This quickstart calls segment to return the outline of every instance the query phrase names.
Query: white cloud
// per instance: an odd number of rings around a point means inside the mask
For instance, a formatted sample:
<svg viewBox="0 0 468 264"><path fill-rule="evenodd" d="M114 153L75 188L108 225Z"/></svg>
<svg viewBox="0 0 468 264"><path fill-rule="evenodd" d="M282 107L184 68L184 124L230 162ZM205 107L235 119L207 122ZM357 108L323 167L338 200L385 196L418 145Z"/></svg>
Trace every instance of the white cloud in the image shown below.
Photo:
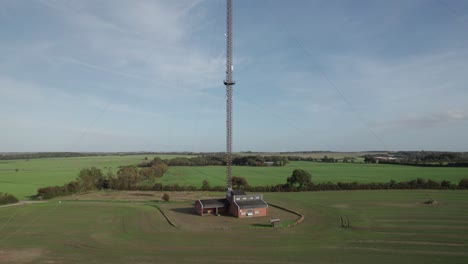
<svg viewBox="0 0 468 264"><path fill-rule="evenodd" d="M411 114L401 115L398 119L386 121L374 122L371 125L374 127L380 128L384 127L389 128L403 129L412 128L418 128L425 129L433 127L441 126L445 126L454 123L459 123L468 121L468 110L455 109L448 110L439 112L435 112L423 115L417 114Z"/></svg>
<svg viewBox="0 0 468 264"><path fill-rule="evenodd" d="M79 58L74 55L56 53L55 57L69 63L94 69L103 72L154 83L167 92L180 90L187 94L220 86L219 78L223 71L223 58L210 56L207 51L196 47L191 42L194 33L192 28L203 19L191 14L200 1L184 2L174 1L146 1L130 2L101 2L102 6L92 4L85 6L81 3L62 4L58 14L68 25L75 36L63 35L60 40L62 46L66 48L67 53L84 54ZM139 87L133 87L133 91L145 88ZM190 20L186 17L198 18L194 21ZM98 14L102 8L106 11Z"/></svg>

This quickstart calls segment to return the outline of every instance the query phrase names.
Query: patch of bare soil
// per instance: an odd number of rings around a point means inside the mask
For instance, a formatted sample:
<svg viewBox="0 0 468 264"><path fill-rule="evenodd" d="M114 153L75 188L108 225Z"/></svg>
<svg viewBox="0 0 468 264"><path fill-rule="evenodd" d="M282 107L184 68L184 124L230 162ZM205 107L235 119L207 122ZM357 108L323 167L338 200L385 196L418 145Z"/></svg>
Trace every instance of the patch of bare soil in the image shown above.
<svg viewBox="0 0 468 264"><path fill-rule="evenodd" d="M8 250L0 249L0 263L26 263L31 262L42 256L44 254L44 250L37 248L30 248L30 249Z"/></svg>
<svg viewBox="0 0 468 264"><path fill-rule="evenodd" d="M135 193L129 193L130 196L156 196L152 193L144 193L139 192Z"/></svg>
<svg viewBox="0 0 468 264"><path fill-rule="evenodd" d="M2 205L0 207L6 207L17 206L29 204L41 203L45 203L45 201L20 201L20 202L12 204Z"/></svg>
<svg viewBox="0 0 468 264"><path fill-rule="evenodd" d="M269 219L279 219L283 222L295 222L299 216L271 206L268 209L268 216L263 217L245 218L241 219L233 217L229 215L221 215L217 216L213 215L207 215L201 216L196 213L192 202L184 204L161 204L160 206L174 223L181 229L194 230L230 230L238 228L261 228L270 227Z"/></svg>
<svg viewBox="0 0 468 264"><path fill-rule="evenodd" d="M80 194L72 195L64 197L56 198L62 200L108 200L131 201L139 202L156 201L162 201L162 197L164 193L168 193L171 201L192 201L200 199L208 199L214 196L220 196L214 193L206 192L174 192L152 191L97 191L93 192L89 192L85 194Z"/></svg>

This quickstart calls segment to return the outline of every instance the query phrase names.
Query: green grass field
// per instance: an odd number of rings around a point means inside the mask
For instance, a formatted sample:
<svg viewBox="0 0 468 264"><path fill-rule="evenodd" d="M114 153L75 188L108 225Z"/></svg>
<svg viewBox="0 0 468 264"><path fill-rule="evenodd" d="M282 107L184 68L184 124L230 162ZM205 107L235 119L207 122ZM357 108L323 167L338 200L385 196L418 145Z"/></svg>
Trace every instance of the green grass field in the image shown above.
<svg viewBox="0 0 468 264"><path fill-rule="evenodd" d="M60 185L76 179L79 171L84 168L88 168L93 166L102 169L104 173L110 168L115 173L119 166L137 164L144 160L145 157L152 159L155 155L128 155L124 156L101 156L83 157L61 158L52 158L21 160L0 160L0 192L5 192L13 194L20 199L24 199L28 196L35 194L38 188L47 186ZM177 155L157 155L162 158L172 158L177 157ZM19 169L17 173L15 169Z"/></svg>
<svg viewBox="0 0 468 264"><path fill-rule="evenodd" d="M360 182L387 182L391 180L402 181L420 178L430 179L438 181L449 180L454 183L458 183L462 178L468 178L468 168L434 168L424 167L355 163L331 163L309 162L297 161L299 162L290 162L287 166L281 167L255 167L237 166L233 167L233 175L246 177L250 185L268 185L285 183L287 177L289 177L294 169L303 169L311 173L313 182L325 182L329 181L334 182L351 182L355 181ZM208 180L212 185L225 185L225 168L220 166L209 166L205 167L171 167L164 177L159 180L165 184L175 184L200 186L204 179Z"/></svg>
<svg viewBox="0 0 468 264"><path fill-rule="evenodd" d="M290 162L286 167L233 167L233 175L246 177L250 185L271 185L284 183L294 169L303 169L311 173L313 182L350 182L354 181L361 182L387 182L392 179L397 181L410 180L418 178L432 179L437 181L448 180L457 184L462 178L468 178L468 168L434 168L375 164L351 163ZM0 161L0 192L10 193L21 199L25 199L29 196L35 194L39 187L61 185L75 179L80 169L94 166L100 168L105 172L110 168L115 173L119 166L137 164L147 157L151 159L155 156L141 155L129 155L127 156L109 156L37 159L25 160L12 160ZM212 186L225 184L225 168L221 166L207 166L205 167L171 167L164 177L157 181L166 184L192 185L199 187L204 179L208 180ZM161 158L171 158L176 156L165 155Z"/></svg>
<svg viewBox="0 0 468 264"><path fill-rule="evenodd" d="M296 227L272 229L234 218L225 223L226 216L219 217L211 216L200 217L183 210L171 211L173 204L191 209L190 202L163 203L159 205L172 213L171 218L180 228L175 228L169 225L158 211L152 206L134 203L62 201L54 200L45 203L6 207L0 207L0 263L235 263L453 263L468 263L468 191L414 191L358 191L291 193L265 193L266 200L301 212L305 215L305 221ZM339 216L347 216L351 222L351 228L340 228ZM438 205L428 205L423 203L429 197L438 201ZM267 223L269 218L257 218L258 223ZM209 227L200 231L200 225Z"/></svg>

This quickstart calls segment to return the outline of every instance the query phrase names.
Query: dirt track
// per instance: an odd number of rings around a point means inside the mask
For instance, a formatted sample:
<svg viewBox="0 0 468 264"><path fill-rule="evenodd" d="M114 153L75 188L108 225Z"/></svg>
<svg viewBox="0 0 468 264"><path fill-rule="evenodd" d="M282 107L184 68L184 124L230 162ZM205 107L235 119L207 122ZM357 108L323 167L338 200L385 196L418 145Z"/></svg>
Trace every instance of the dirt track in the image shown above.
<svg viewBox="0 0 468 264"><path fill-rule="evenodd" d="M18 203L3 205L0 206L0 208L2 207L6 207L17 206L29 204L42 203L46 203L46 201L19 201Z"/></svg>

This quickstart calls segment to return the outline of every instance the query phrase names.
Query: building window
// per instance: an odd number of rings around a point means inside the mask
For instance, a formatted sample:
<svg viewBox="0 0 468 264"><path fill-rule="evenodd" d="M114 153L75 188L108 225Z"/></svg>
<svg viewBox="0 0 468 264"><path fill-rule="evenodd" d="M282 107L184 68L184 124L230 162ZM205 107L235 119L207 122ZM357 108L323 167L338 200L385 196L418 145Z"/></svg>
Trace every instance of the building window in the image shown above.
<svg viewBox="0 0 468 264"><path fill-rule="evenodd" d="M236 198L236 201L239 201L240 199L241 198Z"/></svg>
<svg viewBox="0 0 468 264"><path fill-rule="evenodd" d="M259 211L255 211L256 216L257 214L261 214L260 213Z"/></svg>

